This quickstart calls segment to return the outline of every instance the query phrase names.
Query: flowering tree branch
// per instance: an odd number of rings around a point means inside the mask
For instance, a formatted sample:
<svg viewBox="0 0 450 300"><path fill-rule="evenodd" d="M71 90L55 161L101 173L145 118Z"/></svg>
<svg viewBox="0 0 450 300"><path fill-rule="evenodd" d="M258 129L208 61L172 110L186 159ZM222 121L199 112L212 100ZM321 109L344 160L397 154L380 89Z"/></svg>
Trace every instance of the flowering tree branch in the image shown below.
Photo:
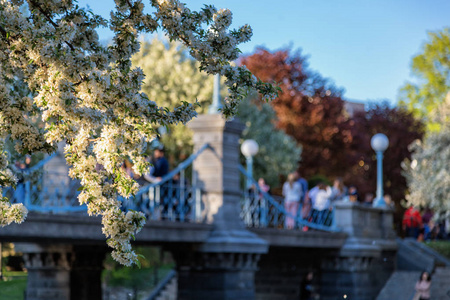
<svg viewBox="0 0 450 300"><path fill-rule="evenodd" d="M45 17L51 25L52 24L56 29L58 26L51 18L42 8L39 4L33 1L29 1L30 5L31 4L38 9L41 14L45 16ZM72 51L75 51L75 49L69 42L65 41L64 41L69 47Z"/></svg>
<svg viewBox="0 0 450 300"><path fill-rule="evenodd" d="M79 196L79 203L87 205L89 215L102 215L103 233L108 237L107 243L114 249L112 254L115 259L128 266L138 260L130 244L131 238L143 227L145 219L141 212L123 212L117 196L128 197L136 193L139 187L137 183L126 175L121 166L125 158L130 158L134 163L134 172L139 175L147 173L149 165L144 156L147 143L155 137L155 128L161 125L184 124L196 116L195 104L184 102L172 109L157 106L141 89L144 76L142 69L132 67L131 58L141 48L137 37L142 33L152 33L159 29L165 32L170 39L182 41L190 50L191 55L200 62L200 69L210 74L225 75L230 94L225 102L223 113L227 118L233 115L239 102L250 89L257 89L267 100L276 97L277 89L256 79L245 67L236 67L229 64L239 56L238 44L249 40L252 34L250 26L246 25L236 30L229 30L232 17L230 10L218 10L211 6L206 6L200 12L191 11L177 0L152 0L151 4L157 11L151 15L143 13L144 6L141 0L115 0L116 7L108 21L90 11L79 7L71 0L0 0L0 31L5 38L0 40L0 159L0 187L14 185L17 180L9 168L2 142L8 137L13 141L18 152L24 154L39 151L50 153L54 151L58 142L64 141L66 159L70 167L69 175L81 182L82 190ZM0 225L24 221L27 210L21 205L12 205L7 198L0 198ZM110 46L104 46L100 43L96 29L101 26L109 26L115 35ZM38 114L46 126L42 129L29 121ZM21 38L8 39L8 33L13 34ZM31 14L28 18L23 10L27 8ZM103 165L102 171L97 170L96 165Z"/></svg>

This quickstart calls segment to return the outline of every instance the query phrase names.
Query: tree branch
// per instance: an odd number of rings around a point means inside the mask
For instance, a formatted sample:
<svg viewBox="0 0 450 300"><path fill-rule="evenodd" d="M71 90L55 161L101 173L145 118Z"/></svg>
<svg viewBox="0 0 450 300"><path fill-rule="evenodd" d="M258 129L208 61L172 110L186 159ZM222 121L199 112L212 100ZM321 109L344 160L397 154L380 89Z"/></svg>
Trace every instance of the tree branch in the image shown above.
<svg viewBox="0 0 450 300"><path fill-rule="evenodd" d="M30 3L38 9L42 15L44 15L47 20L57 29L59 27L58 24L55 23L47 13L47 12L44 11L40 5L32 0L30 0ZM75 49L72 44L66 41L65 42L69 47L72 51L75 51Z"/></svg>

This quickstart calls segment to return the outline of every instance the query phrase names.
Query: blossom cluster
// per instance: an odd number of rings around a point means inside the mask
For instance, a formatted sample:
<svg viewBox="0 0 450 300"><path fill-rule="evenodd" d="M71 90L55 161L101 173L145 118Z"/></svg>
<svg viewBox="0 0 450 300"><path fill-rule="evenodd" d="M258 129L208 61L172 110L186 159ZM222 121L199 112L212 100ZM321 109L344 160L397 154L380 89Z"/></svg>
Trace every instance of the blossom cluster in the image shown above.
<svg viewBox="0 0 450 300"><path fill-rule="evenodd" d="M447 96L446 101L433 112L433 121L440 125L440 131L431 132L426 136L423 142L417 141L410 146L411 150L413 151L411 161L403 162L404 174L406 177L410 193L407 196L408 202L415 205L432 208L435 212L442 213L450 211L450 202L448 201L450 196L450 131L450 92Z"/></svg>
<svg viewBox="0 0 450 300"><path fill-rule="evenodd" d="M10 224L13 222L18 223L22 223L25 219L27 215L27 209L20 203L15 204L11 204L8 198L3 196L3 191L1 187L6 186L11 186L15 187L17 181L17 177L13 173L8 167L8 159L6 151L4 149L4 144L2 140L0 140L0 227L2 227Z"/></svg>
<svg viewBox="0 0 450 300"><path fill-rule="evenodd" d="M177 0L166 0L150 1L156 12L145 14L142 0L115 0L116 5L109 21L81 7L72 0L0 0L0 135L2 139L9 138L15 142L16 151L24 154L39 151L50 153L55 151L57 143L64 141L67 162L71 167L69 175L81 181L82 187L79 202L87 204L89 215L101 215L104 233L116 259L126 265L136 262L136 256L131 247L130 240L144 226L144 215L138 212L122 212L117 196L128 197L137 192L138 186L121 168L124 159L129 157L134 163L134 172L139 175L147 172L149 166L144 157L147 142L155 138L155 128L180 123L184 124L196 116L195 105L183 102L172 110L158 106L141 91L144 75L141 69L132 67L131 58L140 48L138 36L142 33L152 33L160 28L171 39L180 41L189 48L192 56L199 61L201 69L210 74L225 75L230 94L226 101L223 112L227 117L233 114L238 103L249 89L256 89L267 98L275 98L277 89L256 79L245 67L231 66L230 62L239 56L238 44L249 40L252 34L251 28L247 25L235 30L229 30L233 14L228 10L218 10L211 5L198 12L191 11ZM10 220L21 222L25 213L24 207L9 204L2 199L0 224L7 224ZM101 44L96 29L101 26L108 26L115 33L112 42L108 47ZM6 186L13 181L8 174L7 167L4 163L0 168L1 186ZM40 116L45 125L41 128L29 120L36 115Z"/></svg>

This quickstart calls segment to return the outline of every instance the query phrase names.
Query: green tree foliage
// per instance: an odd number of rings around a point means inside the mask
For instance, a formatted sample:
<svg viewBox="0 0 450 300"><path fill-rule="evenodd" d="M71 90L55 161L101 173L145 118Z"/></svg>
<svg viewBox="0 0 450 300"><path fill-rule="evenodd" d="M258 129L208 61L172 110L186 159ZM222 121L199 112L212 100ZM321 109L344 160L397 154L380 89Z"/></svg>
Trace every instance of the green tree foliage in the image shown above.
<svg viewBox="0 0 450 300"><path fill-rule="evenodd" d="M423 206L428 206L438 212L450 211L450 118L450 92L445 102L438 107L433 116L433 121L440 125L441 130L436 132L432 132L421 142L417 142L411 146L413 153L411 161L405 161L404 167L410 193L406 198L410 203Z"/></svg>
<svg viewBox="0 0 450 300"><path fill-rule="evenodd" d="M208 75L204 72L199 71L199 63L191 58L187 49L180 42L170 42L166 39L154 38L149 42L144 40L141 44L141 50L133 56L132 61L134 65L142 68L146 75L142 89L147 95L159 105L173 109L182 101L191 102L197 100L200 105L196 110L200 113L206 113L208 106L211 102L213 90L213 77ZM185 126L181 124L177 125L172 125L166 129L168 133L161 136L161 141L164 145L168 154L175 163L192 152L192 132Z"/></svg>
<svg viewBox="0 0 450 300"><path fill-rule="evenodd" d="M198 70L199 63L193 60L181 44L155 38L150 42L142 42L140 52L133 57L133 64L142 68L146 76L143 86L143 91L159 105L173 108L181 101L192 102L192 99L197 99L200 104L198 113L207 113L213 95L213 77ZM243 136L244 139L251 138L256 140L260 146L260 151L255 160L255 177L262 177L273 186L278 185L279 174L285 174L297 168L301 151L294 140L279 130L275 129L274 123L276 119L275 111L267 104L258 106L247 101L243 101L239 108L239 117L247 126ZM168 132L160 137L174 166L192 152L192 133L186 126L178 125L168 127ZM225 91L223 87L220 94L225 95Z"/></svg>
<svg viewBox="0 0 450 300"><path fill-rule="evenodd" d="M297 169L301 152L301 148L294 139L281 130L275 127L276 115L272 107L266 103L259 105L254 104L249 100L241 102L238 108L238 114L239 118L246 126L242 138L244 139L254 139L259 145L259 152L254 158L254 178L264 178L266 183L273 187L278 186L280 175L284 175Z"/></svg>
<svg viewBox="0 0 450 300"><path fill-rule="evenodd" d="M412 58L412 73L418 79L416 83L408 82L401 88L400 99L400 103L404 105L418 117L423 118L426 122L429 130L435 130L439 128L438 124L432 122L429 117L430 113L443 102L446 94L450 89L450 28L446 28L441 31L428 33L429 40L424 45L421 53Z"/></svg>

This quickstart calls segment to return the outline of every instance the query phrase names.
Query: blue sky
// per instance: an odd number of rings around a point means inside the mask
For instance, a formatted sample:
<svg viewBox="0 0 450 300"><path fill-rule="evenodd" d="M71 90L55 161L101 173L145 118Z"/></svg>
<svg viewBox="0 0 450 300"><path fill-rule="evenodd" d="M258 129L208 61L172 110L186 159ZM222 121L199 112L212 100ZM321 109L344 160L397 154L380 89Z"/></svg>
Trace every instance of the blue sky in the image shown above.
<svg viewBox="0 0 450 300"><path fill-rule="evenodd" d="M250 53L258 46L264 46L272 51L284 47L301 48L303 53L309 56L310 67L334 81L336 85L345 89L344 98L363 102L388 100L394 104L397 99L398 89L406 80L410 79L410 65L412 56L419 52L422 44L427 40L427 32L439 30L450 25L450 0L316 0L184 0L188 7L197 10L204 4L212 4L219 8L229 8L234 14L234 27L248 23L252 26L254 33L252 40L240 47L244 53ZM95 12L107 17L113 6L113 0L80 0L79 4L84 7L87 3ZM102 39L108 39L111 35L107 30L100 32Z"/></svg>

